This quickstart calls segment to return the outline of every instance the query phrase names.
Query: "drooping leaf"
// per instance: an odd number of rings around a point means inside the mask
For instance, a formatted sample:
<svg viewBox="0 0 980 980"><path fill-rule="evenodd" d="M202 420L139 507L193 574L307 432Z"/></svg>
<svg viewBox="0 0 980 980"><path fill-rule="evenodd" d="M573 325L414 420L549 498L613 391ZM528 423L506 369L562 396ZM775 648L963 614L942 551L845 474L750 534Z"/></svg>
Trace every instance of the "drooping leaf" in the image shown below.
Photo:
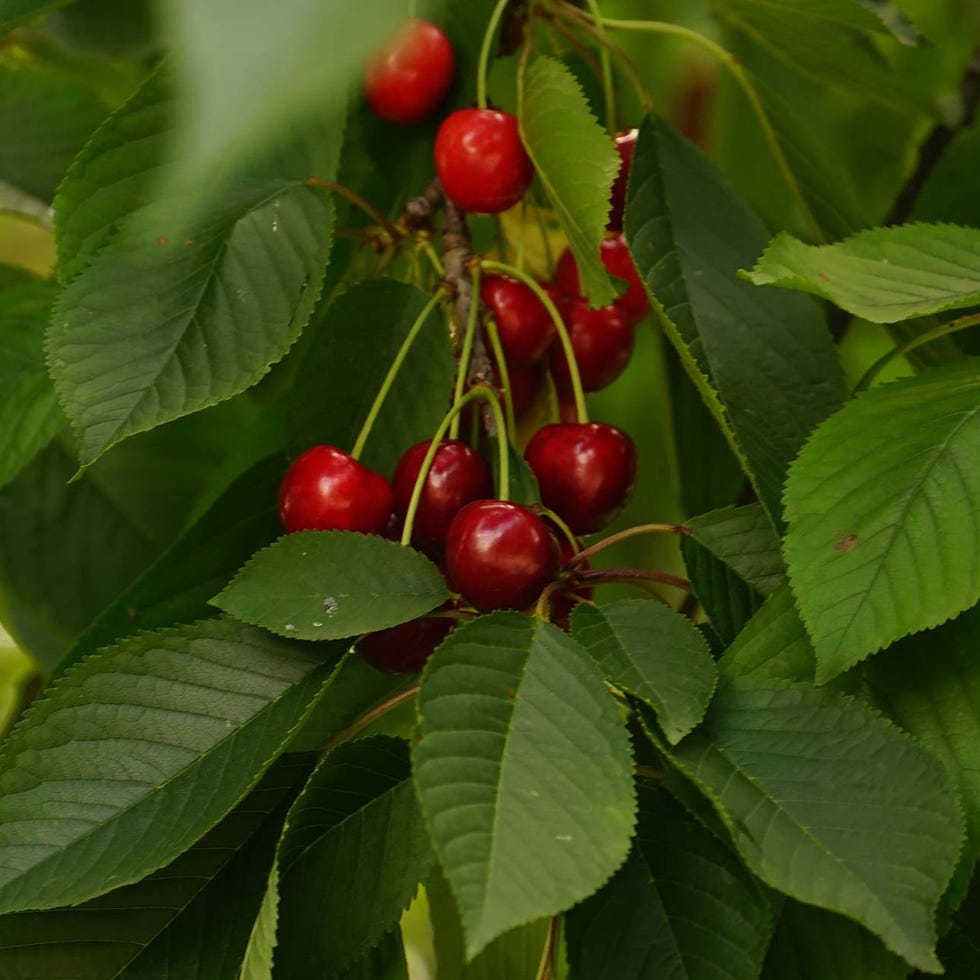
<svg viewBox="0 0 980 980"><path fill-rule="evenodd" d="M420 736L413 748L413 774L432 842L458 903L470 959L507 930L560 911L593 893L615 870L627 855L634 813L630 752L625 732L599 672L583 649L554 626L516 613L496 613L457 628L427 664L419 696Z"/></svg>
<svg viewBox="0 0 980 980"><path fill-rule="evenodd" d="M910 974L908 964L885 948L879 940L856 923L842 916L788 899L782 906L762 974L762 980L826 980L832 976L835 980L902 980Z"/></svg>
<svg viewBox="0 0 980 980"><path fill-rule="evenodd" d="M568 69L552 57L537 57L528 67L524 78L519 117L522 137L538 176L547 191L577 263L583 292L595 307L610 304L616 296L600 260L600 246L609 214L609 194L619 166L619 158L612 141L593 116L580 86Z"/></svg>
<svg viewBox="0 0 980 980"><path fill-rule="evenodd" d="M571 980L698 980L715 977L731 980L757 980L771 929L771 913L763 891L725 846L663 794L641 793L637 839L628 861L602 890L571 911L566 918Z"/></svg>
<svg viewBox="0 0 980 980"><path fill-rule="evenodd" d="M450 597L444 578L432 562L417 551L376 536L344 531L304 531L285 535L253 557L234 580L213 602L220 608L239 619L289 637L312 640L340 639L397 625L431 611Z"/></svg>
<svg viewBox="0 0 980 980"><path fill-rule="evenodd" d="M0 33L5 33L25 22L57 8L71 2L71 0L0 0Z"/></svg>
<svg viewBox="0 0 980 980"><path fill-rule="evenodd" d="M818 684L826 681L901 636L937 625L980 600L980 523L976 516L980 498L980 361L973 359L879 387L862 395L819 428L791 469L785 494L790 529L784 542L792 588L816 651Z"/></svg>
<svg viewBox="0 0 980 980"><path fill-rule="evenodd" d="M45 281L28 283L0 292L0 487L5 486L49 443L63 423L54 391L44 364L43 345L44 329L55 294L55 286Z"/></svg>
<svg viewBox="0 0 980 980"><path fill-rule="evenodd" d="M312 650L227 621L207 621L197 625L141 635L87 658L59 679L31 709L6 742L0 765L0 907L4 912L74 904L139 879L172 860L221 819L260 778L318 694L329 669Z"/></svg>
<svg viewBox="0 0 980 980"><path fill-rule="evenodd" d="M360 281L338 297L311 326L317 338L296 384L288 415L290 444L298 452L320 442L350 450L384 379L407 333L423 310L429 297L417 287L387 279ZM361 457L364 464L389 476L406 448L431 436L449 408L455 367L444 317L438 307L432 311L408 353L373 426Z"/></svg>
<svg viewBox="0 0 980 980"><path fill-rule="evenodd" d="M783 0L781 7L785 10L796 12L802 15L863 32L885 34L904 44L911 46L923 44L926 39L898 6L886 0L801 0ZM746 0L757 6L764 5L758 0Z"/></svg>
<svg viewBox="0 0 980 980"><path fill-rule="evenodd" d="M66 977L89 980L121 976L134 980L138 977L180 976L184 980L224 980L230 972L214 969L214 959L241 947L242 923L247 937L249 902L254 896L256 876L260 883L268 868L285 812L281 805L295 795L312 766L310 756L283 757L272 766L255 789L211 831L173 862L138 883L124 886L76 907L14 913L0 917L0 974L7 980L61 980ZM178 963L183 953L183 968L170 974L160 964L160 957ZM206 949L195 945L194 937L207 937ZM210 960L211 972L200 973L200 965ZM202 912L207 914L207 930L202 930ZM192 973L187 957L199 970Z"/></svg>
<svg viewBox="0 0 980 980"><path fill-rule="evenodd" d="M431 850L410 778L408 746L402 740L381 736L346 743L333 751L318 767L290 811L279 851L279 913L275 957L276 971L285 977L337 975L377 943L396 923L431 866Z"/></svg>
<svg viewBox="0 0 980 980"><path fill-rule="evenodd" d="M48 334L49 365L62 403L78 437L80 461L85 466L120 440L227 399L254 384L286 353L304 326L318 297L331 247L334 208L328 195L305 184L314 170L330 178L337 167L343 117L328 115L251 163L232 181L209 195L207 209L189 226L174 200L156 200L123 218L120 229L60 296ZM143 184L155 139L137 153L136 166L116 150L130 140L128 115L96 138L111 144L89 164L111 184L136 172L136 190ZM75 217L83 251L105 236L104 216L85 208ZM138 132L164 122L149 94L130 105ZM131 195L109 194L111 212L133 202Z"/></svg>
<svg viewBox="0 0 980 980"><path fill-rule="evenodd" d="M731 642L763 602L785 579L785 570L780 552L780 543L769 517L760 505L750 505L742 507L728 507L687 521L693 533L681 539L681 547L689 577L713 627L726 645Z"/></svg>
<svg viewBox="0 0 980 980"><path fill-rule="evenodd" d="M583 603L576 608L572 617L573 636L592 656L609 682L646 702L655 711L659 723L671 743L676 743L696 727L704 715L715 687L715 667L705 640L687 619L658 602L640 599L619 601L598 607Z"/></svg>
<svg viewBox="0 0 980 980"><path fill-rule="evenodd" d="M337 977L337 980L411 980L407 960L401 929L397 928L385 936L379 944L370 950L352 966Z"/></svg>
<svg viewBox="0 0 980 980"><path fill-rule="evenodd" d="M278 867L274 858L264 894L250 934L236 980L268 980L272 975L278 918Z"/></svg>
<svg viewBox="0 0 980 980"><path fill-rule="evenodd" d="M956 866L963 839L962 819L952 786L941 764L933 755L856 700L804 684L736 682L721 687L702 727L669 752L671 760L709 797L748 867L767 884L797 900L843 914L863 924L910 964L936 972L934 915L940 898Z"/></svg>
<svg viewBox="0 0 980 980"><path fill-rule="evenodd" d="M49 202L60 179L87 139L107 114L107 110L92 87L62 72L35 64L6 61L0 66L0 131L5 135L0 147L0 179L45 202Z"/></svg>
<svg viewBox="0 0 980 980"><path fill-rule="evenodd" d="M980 304L980 230L947 224L914 223L859 232L846 240L830 245L810 246L783 232L775 237L746 276L753 284L778 286L819 295L858 317L877 323L890 323L934 313Z"/></svg>
<svg viewBox="0 0 980 980"><path fill-rule="evenodd" d="M708 159L662 122L649 119L642 127L633 159L626 216L626 233L635 261L686 369L733 445L771 516L778 524L785 471L812 428L839 407L845 395L844 381L827 329L815 308L800 296L785 305L778 293L765 296L735 277L768 237L764 227L728 187Z"/></svg>

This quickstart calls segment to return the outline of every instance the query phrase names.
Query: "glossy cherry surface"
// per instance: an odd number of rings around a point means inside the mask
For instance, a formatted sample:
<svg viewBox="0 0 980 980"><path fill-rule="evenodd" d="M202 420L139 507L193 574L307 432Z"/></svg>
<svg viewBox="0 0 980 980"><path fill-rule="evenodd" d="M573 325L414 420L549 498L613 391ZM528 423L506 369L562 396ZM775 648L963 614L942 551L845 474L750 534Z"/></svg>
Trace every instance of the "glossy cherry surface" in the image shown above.
<svg viewBox="0 0 980 980"><path fill-rule="evenodd" d="M368 62L364 80L365 92L370 109L382 119L399 124L419 123L434 111L450 89L455 73L455 58L451 42L437 25L419 18L411 18L402 24L398 30Z"/></svg>
<svg viewBox="0 0 980 980"><path fill-rule="evenodd" d="M427 476L413 524L412 543L421 549L430 552L440 551L443 546L449 526L458 511L468 502L493 497L493 482L490 467L483 458L466 444L456 440L444 440L437 451ZM427 440L413 446L404 453L396 468L393 480L395 511L401 523L405 519L415 484L431 442Z"/></svg>
<svg viewBox="0 0 980 980"><path fill-rule="evenodd" d="M632 489L636 473L636 453L634 444L628 435L616 427L602 423L558 423L545 426L533 435L523 454L538 480L542 503L560 516L575 534L592 533L605 527L624 505Z"/></svg>
<svg viewBox="0 0 980 980"><path fill-rule="evenodd" d="M279 497L280 520L287 532L311 529L320 530L347 530L379 534L384 531L391 515L393 504L393 491L387 480L338 448L319 444L307 450L296 459L287 471L280 486Z"/></svg>
<svg viewBox="0 0 980 980"><path fill-rule="evenodd" d="M633 344L634 327L615 306L610 306L592 310L585 299L570 301L567 307L565 321L585 392L596 391L607 386L619 376L629 362ZM553 349L551 363L552 373L559 390L570 391L571 382L563 347L557 343Z"/></svg>
<svg viewBox="0 0 980 980"><path fill-rule="evenodd" d="M530 287L515 279L505 276L490 274L481 279L481 299L493 313L501 344L508 367L527 368L543 358L553 343L556 333L554 324L548 310Z"/></svg>
<svg viewBox="0 0 980 980"><path fill-rule="evenodd" d="M443 122L436 136L434 151L436 170L446 194L461 210L482 213L497 213L508 209L520 200L530 185L533 177L533 166L522 144L516 118L508 113L487 109L463 109L450 114Z"/></svg>
<svg viewBox="0 0 980 980"><path fill-rule="evenodd" d="M357 644L357 651L367 662L380 671L391 674L411 673L420 671L431 654L450 632L454 624L452 618L424 617L364 636Z"/></svg>
<svg viewBox="0 0 980 980"><path fill-rule="evenodd" d="M641 280L636 270L627 244L621 233L604 238L600 246L600 258L608 272L627 283L627 289L612 303L632 325L637 322L649 311L649 302ZM555 286L569 297L581 296L580 278L576 262L570 250L566 248L556 264Z"/></svg>
<svg viewBox="0 0 980 980"><path fill-rule="evenodd" d="M458 513L450 526L446 541L447 567L450 583L480 612L508 608L522 609L532 603L555 574L558 564L558 545L543 520L528 508L518 504L487 499L469 504Z"/></svg>
<svg viewBox="0 0 980 980"><path fill-rule="evenodd" d="M620 158L619 170L611 192L611 210L607 227L612 231L622 231L626 195L629 175L638 134L638 129L631 129L620 133L615 138L615 145Z"/></svg>

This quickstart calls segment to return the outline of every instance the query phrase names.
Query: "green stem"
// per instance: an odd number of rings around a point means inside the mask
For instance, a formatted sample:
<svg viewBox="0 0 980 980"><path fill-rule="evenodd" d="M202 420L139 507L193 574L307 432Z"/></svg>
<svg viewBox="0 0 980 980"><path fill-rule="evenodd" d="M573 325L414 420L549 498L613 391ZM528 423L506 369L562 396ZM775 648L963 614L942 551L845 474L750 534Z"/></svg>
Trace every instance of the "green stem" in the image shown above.
<svg viewBox="0 0 980 980"><path fill-rule="evenodd" d="M513 398L510 383L510 375L500 340L498 327L491 316L486 323L488 337L495 360L503 393L504 411L506 417L508 438L513 442L515 440L516 424L513 406Z"/></svg>
<svg viewBox="0 0 980 980"><path fill-rule="evenodd" d="M329 738L324 746L323 755L327 754L335 746L353 737L403 703L414 698L419 690L420 685L416 684L392 696L382 703L364 713L350 724Z"/></svg>
<svg viewBox="0 0 980 980"><path fill-rule="evenodd" d="M458 363L454 392L453 403L457 403L465 391L479 317L481 268L478 264L474 264L472 272L472 288L465 332L461 351ZM457 415L452 422L449 435L453 439L458 438L460 421Z"/></svg>
<svg viewBox="0 0 980 980"><path fill-rule="evenodd" d="M433 309L444 295L441 290L437 290L430 299L406 335L382 383L354 444L351 454L354 459L359 459L368 438L385 400L411 347Z"/></svg>
<svg viewBox="0 0 980 980"><path fill-rule="evenodd" d="M400 543L405 547L410 544L414 522L425 483L437 452L451 425L466 405L477 400L486 401L494 415L498 430L499 474L498 499L504 501L508 500L510 483L508 445L503 415L495 391L484 385L477 385L465 393L452 407L443 419L433 436L419 471L410 500L406 515Z"/></svg>
<svg viewBox="0 0 980 980"><path fill-rule="evenodd" d="M647 583L658 583L668 585L688 592L692 592L692 584L687 579L667 573L658 571L633 568L612 568L581 571L575 578L579 583L592 584L619 583L643 585Z"/></svg>
<svg viewBox="0 0 980 980"><path fill-rule="evenodd" d="M960 331L980 324L980 314L971 314L940 325L916 337L910 339L886 353L870 366L854 388L854 394L865 391L877 376L891 361L912 351L919 347Z"/></svg>
<svg viewBox="0 0 980 980"><path fill-rule="evenodd" d="M356 192L342 184L315 176L307 179L306 185L314 188L332 191L347 199L375 221L380 226L386 231L392 242L396 242L405 235L381 213Z"/></svg>
<svg viewBox="0 0 980 980"><path fill-rule="evenodd" d="M664 523L647 523L628 528L610 535L602 540L578 552L568 563L569 567L588 561L591 557L605 549L622 541L640 535L652 533L676 533L691 537L692 532L690 528L684 525Z"/></svg>
<svg viewBox="0 0 980 980"><path fill-rule="evenodd" d="M566 326L560 314L548 295L535 280L524 272L507 264L483 258L482 264L485 269L503 274L519 280L529 287L543 304L551 316L568 363L568 367L576 408L576 415L579 422L584 424L589 420L580 376L571 340Z"/></svg>
<svg viewBox="0 0 980 980"><path fill-rule="evenodd" d="M709 52L723 64L741 89L755 114L774 161L817 241L824 242L823 232L815 218L790 167L771 122L755 87L735 56L722 46L699 32L681 25L660 21L624 20L603 18L595 22L597 29L602 27L614 30L637 31L671 36L691 41Z"/></svg>
<svg viewBox="0 0 980 980"><path fill-rule="evenodd" d="M477 104L480 109L486 109L488 105L487 94L487 79L491 48L504 10L508 4L510 0L498 0L489 20L483 39L479 56L477 71Z"/></svg>
<svg viewBox="0 0 980 980"><path fill-rule="evenodd" d="M608 44L603 44L600 49L600 56L601 76L603 91L606 127L610 134L615 134L617 130L616 121L616 109L610 53ZM587 0L587 5L592 15L598 33L604 35L603 21L597 0Z"/></svg>

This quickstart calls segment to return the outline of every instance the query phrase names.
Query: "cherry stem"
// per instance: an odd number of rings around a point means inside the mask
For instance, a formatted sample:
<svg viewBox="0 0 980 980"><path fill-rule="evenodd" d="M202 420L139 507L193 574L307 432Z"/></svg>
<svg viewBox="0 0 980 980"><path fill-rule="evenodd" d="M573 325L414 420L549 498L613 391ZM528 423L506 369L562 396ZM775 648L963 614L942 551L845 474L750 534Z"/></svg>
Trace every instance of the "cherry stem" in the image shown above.
<svg viewBox="0 0 980 980"><path fill-rule="evenodd" d="M577 421L584 424L589 421L581 379L570 336L561 315L548 295L534 279L526 273L507 264L483 258L481 262L485 269L503 274L519 280L531 289L546 308L554 324L566 358L575 404Z"/></svg>
<svg viewBox="0 0 980 980"><path fill-rule="evenodd" d="M535 605L534 617L546 621L550 619L550 604L551 598L554 592L565 587L564 583L557 581L553 581L547 585L541 593Z"/></svg>
<svg viewBox="0 0 980 980"><path fill-rule="evenodd" d="M603 584L620 582L630 584L638 584L649 581L669 585L690 593L693 589L691 582L684 578L660 571L631 568L610 568L608 569L592 569L578 572L574 578L581 583Z"/></svg>
<svg viewBox="0 0 980 980"><path fill-rule="evenodd" d="M440 278L444 276L444 267L442 261L439 257L428 238L424 238L420 243L420 248L432 265L435 271Z"/></svg>
<svg viewBox="0 0 980 980"><path fill-rule="evenodd" d="M628 528L613 534L580 551L572 557L565 566L570 568L587 561L596 554L607 548L624 540L644 534L655 533L675 533L687 536L692 536L692 529L684 525L665 523L649 523Z"/></svg>
<svg viewBox="0 0 980 980"><path fill-rule="evenodd" d="M351 455L354 459L359 459L383 405L411 347L433 309L444 295L444 291L440 289L434 293L406 335L377 393L354 444Z"/></svg>
<svg viewBox="0 0 980 980"><path fill-rule="evenodd" d="M491 48L502 15L510 0L498 0L489 20L483 39L480 51L477 70L477 107L484 110L488 107L487 92L487 79Z"/></svg>
<svg viewBox="0 0 980 980"><path fill-rule="evenodd" d="M467 320L462 347L458 362L453 401L454 405L460 400L466 388L479 317L481 268L478 263L474 263L471 270L472 284ZM457 439L459 434L460 420L458 415L453 419L449 432L450 438Z"/></svg>
<svg viewBox="0 0 980 980"><path fill-rule="evenodd" d="M491 316L486 323L486 331L496 363L503 394L503 405L507 426L507 434L511 442L515 440L516 423L513 405L513 399L510 381L510 375L502 347L496 323Z"/></svg>
<svg viewBox="0 0 980 980"><path fill-rule="evenodd" d="M612 134L616 134L616 110L610 53L608 44L603 44L600 49L600 56L601 76L605 107L605 117L607 130ZM598 33L604 36L603 21L597 0L587 0L587 5L590 11Z"/></svg>
<svg viewBox="0 0 980 980"><path fill-rule="evenodd" d="M446 436L452 423L468 403L478 400L485 400L494 416L498 429L499 474L498 499L505 502L508 498L510 477L509 472L508 442L506 438L503 415L495 392L486 385L480 384L470 389L459 398L446 415L435 432L422 462L411 496L400 541L404 547L410 544L414 521L429 472L442 441Z"/></svg>
<svg viewBox="0 0 980 980"><path fill-rule="evenodd" d="M570 545L575 556L577 556L581 549L578 540L565 521L554 511L548 508L542 507L539 510L540 515L547 518L558 527Z"/></svg>
<svg viewBox="0 0 980 980"><path fill-rule="evenodd" d="M353 737L398 706L414 698L419 693L420 684L416 684L394 695L357 718L350 724L333 735L326 741L322 754L325 755L337 745Z"/></svg>
<svg viewBox="0 0 980 980"><path fill-rule="evenodd" d="M854 388L854 394L866 390L883 369L893 360L929 343L960 331L980 324L980 314L970 314L938 326L904 342L886 353L870 366Z"/></svg>
<svg viewBox="0 0 980 980"><path fill-rule="evenodd" d="M311 177L306 180L307 186L329 190L342 196L349 200L381 226L389 236L394 243L405 234L395 226L382 214L355 191L341 184L320 177Z"/></svg>
<svg viewBox="0 0 980 980"><path fill-rule="evenodd" d="M597 32L603 28L661 34L688 40L708 51L724 65L740 88L748 101L755 116L778 169L818 242L825 240L822 230L811 210L793 173L771 122L754 85L736 57L724 47L697 31L671 22L646 20L622 20L610 18L592 17L589 22ZM581 19L583 15L576 11L577 18Z"/></svg>

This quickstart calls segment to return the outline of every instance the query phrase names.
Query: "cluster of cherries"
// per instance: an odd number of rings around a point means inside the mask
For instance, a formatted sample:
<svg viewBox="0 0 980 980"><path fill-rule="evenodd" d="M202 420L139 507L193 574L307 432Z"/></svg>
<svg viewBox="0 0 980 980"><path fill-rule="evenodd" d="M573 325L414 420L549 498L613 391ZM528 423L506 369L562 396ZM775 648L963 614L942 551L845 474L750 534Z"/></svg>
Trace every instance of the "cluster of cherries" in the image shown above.
<svg viewBox="0 0 980 980"><path fill-rule="evenodd" d="M636 454L631 438L613 425L575 421L570 371L549 310L530 286L506 275L486 275L481 280L480 299L495 320L516 416L530 404L548 362L562 405L562 422L542 426L528 441L524 455L538 482L541 509L495 499L491 468L475 448L453 438L441 441L423 481L411 528L411 545L435 560L462 603L478 612L528 607L549 588L551 619L563 625L574 602L589 597L589 590L564 570L579 562L577 536L601 531L625 504L635 480ZM339 529L400 538L431 442L427 440L406 450L389 481L337 447L321 445L306 450L289 468L280 486L280 516L286 532ZM632 347L634 326L649 306L621 232L625 184L636 135L634 130L616 139L622 162L613 193L608 235L602 244L601 259L610 273L627 281L627 289L612 305L594 311L582 295L575 259L567 250L558 260L553 284L541 284L567 328L584 391L594 391L610 383L626 366ZM486 108L454 112L444 120L435 142L436 167L446 195L463 211L495 213L515 205L526 191L534 174L513 116ZM453 49L442 31L430 22L412 18L368 66L365 81L367 102L380 117L399 123L417 123L437 107L453 82ZM360 639L357 649L374 666L390 672L416 671L451 629L459 611L443 611Z"/></svg>

